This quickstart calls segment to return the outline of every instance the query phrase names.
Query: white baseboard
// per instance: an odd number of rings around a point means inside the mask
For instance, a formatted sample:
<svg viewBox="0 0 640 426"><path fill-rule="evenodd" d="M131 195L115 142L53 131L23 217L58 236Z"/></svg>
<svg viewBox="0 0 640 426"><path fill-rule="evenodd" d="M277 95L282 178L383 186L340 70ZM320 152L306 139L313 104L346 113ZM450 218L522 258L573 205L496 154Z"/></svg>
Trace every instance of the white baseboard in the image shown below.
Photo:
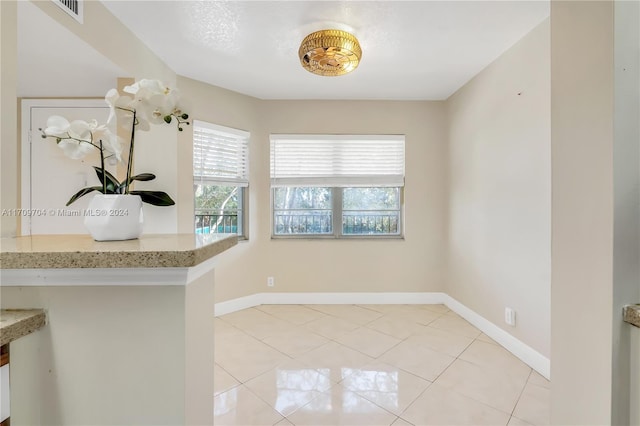
<svg viewBox="0 0 640 426"><path fill-rule="evenodd" d="M390 293L385 292L381 293L261 293L262 304L441 304L445 303L445 293L428 293L424 292L420 293Z"/></svg>
<svg viewBox="0 0 640 426"><path fill-rule="evenodd" d="M521 341L445 293L438 292L404 293L398 293L259 293L215 304L215 315L220 316L240 310L265 304L444 304L450 309L462 317L546 378L550 380L550 360L546 357Z"/></svg>
<svg viewBox="0 0 640 426"><path fill-rule="evenodd" d="M444 304L450 309L462 317L492 339L546 378L550 380L550 361L549 359L490 321L486 319L448 295L445 295L445 300Z"/></svg>
<svg viewBox="0 0 640 426"><path fill-rule="evenodd" d="M398 292L400 293L259 293L215 304L215 316L223 315L240 310L265 304L444 304L447 296L445 293L430 292L414 293Z"/></svg>
<svg viewBox="0 0 640 426"><path fill-rule="evenodd" d="M262 300L262 293L257 293L255 294L223 302L217 303L215 304L214 313L215 316L219 316L235 312L241 310L257 306L264 304Z"/></svg>

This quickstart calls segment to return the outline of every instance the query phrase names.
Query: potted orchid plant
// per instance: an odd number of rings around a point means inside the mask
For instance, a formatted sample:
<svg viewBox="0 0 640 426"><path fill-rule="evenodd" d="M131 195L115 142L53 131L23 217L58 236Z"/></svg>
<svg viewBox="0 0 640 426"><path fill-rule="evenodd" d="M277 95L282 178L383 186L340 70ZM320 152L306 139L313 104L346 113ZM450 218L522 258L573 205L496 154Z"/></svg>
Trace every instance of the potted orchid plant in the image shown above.
<svg viewBox="0 0 640 426"><path fill-rule="evenodd" d="M83 196L93 192L100 193L91 202L85 222L95 240L116 240L138 238L142 227L141 202L159 206L168 206L176 204L165 191L132 190L132 183L136 181L152 181L156 175L150 173L132 174L135 135L136 130L145 131L149 130L151 124L176 123L179 131L183 131L183 126L188 125L189 116L178 108L178 91L168 87L158 80L143 79L122 89L128 95L121 96L116 89L109 90L104 98L111 111L106 123L98 124L96 120L86 121L80 120L70 121L60 116L52 116L48 118L46 128L41 130L43 138L53 138L66 155L73 159L82 159L91 151L98 150L100 155L100 166L93 166L101 185L82 188L69 199L67 206ZM114 161L122 161L122 140L113 130L117 119L118 125L130 127L130 140L126 174L122 182L105 168L105 160ZM115 216L129 217L129 226L122 222L114 226L110 212L121 212ZM102 230L96 231L90 228L98 221ZM140 213L138 218L134 212L138 205ZM121 229L126 226L132 229Z"/></svg>
<svg viewBox="0 0 640 426"><path fill-rule="evenodd" d="M101 165L94 168L102 185L83 188L71 197L66 205L69 205L81 197L95 191L105 194L130 194L139 195L143 202L158 206L167 206L175 204L169 195L161 191L132 191L130 188L133 181L149 181L155 179L155 175L148 173L131 176L135 134L136 129L144 132L150 129L150 124L171 123L175 119L179 131L183 130L183 125L188 125L188 115L177 107L178 91L165 86L158 80L144 79L124 88L124 92L134 96L120 96L116 89L111 89L104 98L110 109L109 117L106 123L100 125L94 120L89 121L77 120L70 122L61 116L51 116L47 121L47 127L42 132L42 138L54 138L57 144L67 156L73 159L82 159L95 148L100 151ZM121 162L122 144L121 138L111 131L117 117L130 125L131 130L128 161L125 180L121 182L106 170L104 160L113 157Z"/></svg>

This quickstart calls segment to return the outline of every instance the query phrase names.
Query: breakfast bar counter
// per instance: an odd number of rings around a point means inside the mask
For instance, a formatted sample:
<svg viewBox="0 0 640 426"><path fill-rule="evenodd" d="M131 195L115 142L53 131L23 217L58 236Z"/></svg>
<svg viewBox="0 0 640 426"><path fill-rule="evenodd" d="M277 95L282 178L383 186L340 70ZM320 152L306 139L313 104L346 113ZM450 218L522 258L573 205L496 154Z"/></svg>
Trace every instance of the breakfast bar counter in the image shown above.
<svg viewBox="0 0 640 426"><path fill-rule="evenodd" d="M85 235L37 235L2 239L0 249L1 309L43 309L46 313L46 324L36 333L32 333L11 342L11 422L15 424L204 425L213 424L214 278L218 255L237 244L237 235L217 234L204 235L181 234L177 235L146 235L137 240L106 242L97 242Z"/></svg>
<svg viewBox="0 0 640 426"><path fill-rule="evenodd" d="M623 313L623 317L624 321L636 327L640 327L640 304L625 306Z"/></svg>
<svg viewBox="0 0 640 426"><path fill-rule="evenodd" d="M27 335L39 329L45 325L46 321L46 316L44 310L40 309L19 309L15 310L7 309L2 309L0 312L0 346L7 344L19 338Z"/></svg>
<svg viewBox="0 0 640 426"><path fill-rule="evenodd" d="M0 239L0 263L2 269L67 268L129 268L192 267L226 250L237 243L237 237L229 234L173 234L167 235L158 234L154 235L146 235L136 240L97 242L87 235L37 235Z"/></svg>

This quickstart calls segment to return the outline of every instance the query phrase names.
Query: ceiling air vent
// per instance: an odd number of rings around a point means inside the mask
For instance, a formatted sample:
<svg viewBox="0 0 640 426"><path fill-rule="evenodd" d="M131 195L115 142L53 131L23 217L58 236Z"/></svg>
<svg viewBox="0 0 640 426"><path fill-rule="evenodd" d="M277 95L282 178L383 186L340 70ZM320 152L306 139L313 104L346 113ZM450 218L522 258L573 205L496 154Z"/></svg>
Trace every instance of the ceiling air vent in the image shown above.
<svg viewBox="0 0 640 426"><path fill-rule="evenodd" d="M83 23L83 0L52 0L54 3L80 23Z"/></svg>

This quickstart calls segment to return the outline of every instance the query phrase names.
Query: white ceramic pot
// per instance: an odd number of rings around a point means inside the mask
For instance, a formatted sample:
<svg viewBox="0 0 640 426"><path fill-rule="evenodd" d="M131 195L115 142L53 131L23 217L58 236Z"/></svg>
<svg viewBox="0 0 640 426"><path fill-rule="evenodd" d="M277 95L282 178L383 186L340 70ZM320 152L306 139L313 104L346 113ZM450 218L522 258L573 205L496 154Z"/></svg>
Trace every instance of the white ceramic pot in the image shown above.
<svg viewBox="0 0 640 426"><path fill-rule="evenodd" d="M142 202L139 195L119 194L99 194L94 195L85 213L84 225L89 231L94 240L99 241L113 241L135 239L139 237L142 231L143 221Z"/></svg>

